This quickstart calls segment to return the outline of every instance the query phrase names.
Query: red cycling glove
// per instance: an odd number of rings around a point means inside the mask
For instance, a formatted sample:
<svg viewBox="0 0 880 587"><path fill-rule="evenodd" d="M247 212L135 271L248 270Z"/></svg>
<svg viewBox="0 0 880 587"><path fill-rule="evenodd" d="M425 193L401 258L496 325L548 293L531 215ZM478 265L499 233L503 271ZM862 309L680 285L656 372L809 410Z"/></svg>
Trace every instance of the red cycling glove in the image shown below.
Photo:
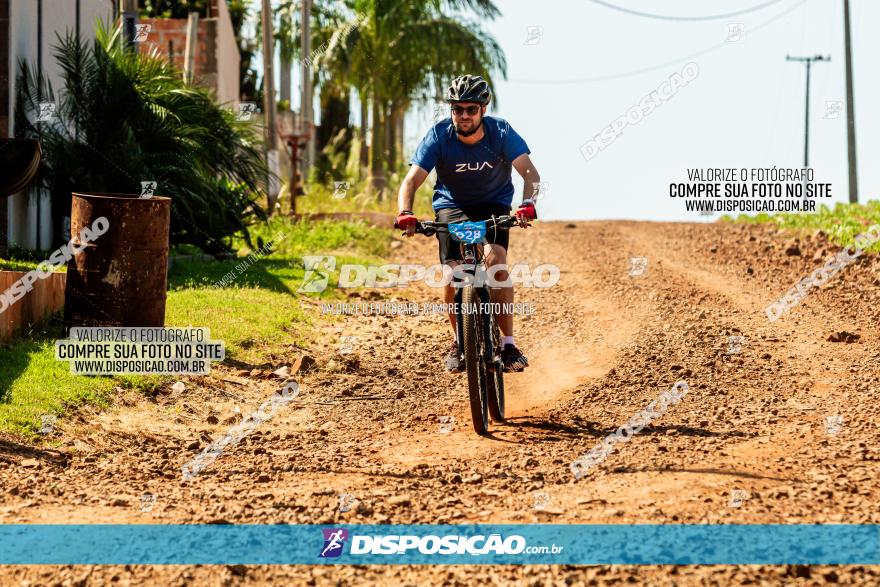
<svg viewBox="0 0 880 587"><path fill-rule="evenodd" d="M407 230L411 225L414 229L418 222L417 217L410 211L403 211L397 215L395 223L395 228Z"/></svg>
<svg viewBox="0 0 880 587"><path fill-rule="evenodd" d="M533 200L527 199L522 202L515 214L517 218L521 223L531 221L537 219L537 212Z"/></svg>

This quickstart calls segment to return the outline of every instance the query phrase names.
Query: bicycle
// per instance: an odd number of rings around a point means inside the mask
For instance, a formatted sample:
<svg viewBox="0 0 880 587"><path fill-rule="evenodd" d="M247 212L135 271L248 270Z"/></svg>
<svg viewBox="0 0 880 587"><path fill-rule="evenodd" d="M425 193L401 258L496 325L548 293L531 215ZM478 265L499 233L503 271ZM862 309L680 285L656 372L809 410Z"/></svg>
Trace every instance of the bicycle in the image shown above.
<svg viewBox="0 0 880 587"><path fill-rule="evenodd" d="M477 276L486 274L485 270L483 245L488 229L505 229L520 223L515 216L492 216L489 220L454 223L442 223L430 221L418 222L415 232L431 237L438 231L446 230L460 243L464 270L472 277L461 285L456 285L455 302L456 325L459 355L464 357L468 380L471 413L474 430L481 435L487 434L489 426L489 416L496 423L504 422L504 365L501 359L500 330L492 310L490 291L485 279L480 283L476 283Z"/></svg>

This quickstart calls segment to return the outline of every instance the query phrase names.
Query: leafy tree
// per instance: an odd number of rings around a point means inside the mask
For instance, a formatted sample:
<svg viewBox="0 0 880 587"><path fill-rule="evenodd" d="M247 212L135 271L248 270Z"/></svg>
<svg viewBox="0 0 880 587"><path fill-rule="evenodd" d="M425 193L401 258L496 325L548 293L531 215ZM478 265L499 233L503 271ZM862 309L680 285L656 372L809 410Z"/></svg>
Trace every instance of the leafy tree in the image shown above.
<svg viewBox="0 0 880 587"><path fill-rule="evenodd" d="M497 43L473 18L494 19L499 13L492 0L347 0L349 18L336 22L332 30L323 32L329 36L326 48L318 61L322 84L349 84L356 88L362 103L369 102L372 115L369 186L380 194L385 186L384 169L395 169L398 157L395 146L400 143L402 117L413 101L435 99L444 93L446 86L453 77L466 73L480 74L492 85L493 71L506 77L506 63L503 52Z"/></svg>
<svg viewBox="0 0 880 587"><path fill-rule="evenodd" d="M207 8L211 0L138 0L138 5L142 16L154 18L187 18L189 12L199 12L201 17L207 17Z"/></svg>
<svg viewBox="0 0 880 587"><path fill-rule="evenodd" d="M45 79L38 79L27 62L20 63L16 102L16 132L41 138L44 156L40 177L52 200L56 235L61 235L60 218L70 214L71 191L141 193L141 181L157 181L157 194L172 199L171 242L192 244L214 254L229 250L230 236L241 232L248 241L247 225L266 214L258 204L268 174L251 121L238 120L236 114L217 105L208 90L184 83L181 73L155 51L147 56L123 48L118 27L111 33L99 22L96 39L90 44L68 32L52 50L62 71L63 87L57 94ZM35 121L42 100L56 102L55 119L43 122Z"/></svg>

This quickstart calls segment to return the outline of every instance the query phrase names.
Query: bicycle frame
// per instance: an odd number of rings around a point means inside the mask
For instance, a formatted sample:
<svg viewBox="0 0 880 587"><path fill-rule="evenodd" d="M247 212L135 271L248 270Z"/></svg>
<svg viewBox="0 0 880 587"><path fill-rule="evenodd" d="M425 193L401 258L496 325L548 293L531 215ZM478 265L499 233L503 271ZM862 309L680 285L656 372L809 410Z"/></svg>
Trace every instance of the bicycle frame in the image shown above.
<svg viewBox="0 0 880 587"><path fill-rule="evenodd" d="M456 276L453 286L456 290L454 296L456 312L457 352L465 359L472 416L475 431L480 435L488 433L489 418L496 422L504 422L503 364L500 355L500 339L498 324L491 305L492 301L489 287L485 282L477 284L477 276L485 273L485 236L489 229L507 228L519 223L516 217L509 216L493 217L487 221L452 223L425 222L416 224L416 232L430 236L441 230L447 230L459 244L465 271L473 281L462 279L460 274ZM465 307L465 300L478 307Z"/></svg>
<svg viewBox="0 0 880 587"><path fill-rule="evenodd" d="M484 243L471 243L459 242L462 258L465 265L472 265L468 271L474 279L478 268L485 267ZM457 287L454 300L459 311L456 315L456 323L459 354L463 354L463 336L462 303L463 287ZM515 225L519 222L515 216L494 216L487 220L487 230L491 229L508 228ZM431 236L439 230L449 230L450 223L424 222L418 224L416 231L427 236ZM480 299L480 303L486 305L491 304L491 297L488 286L484 284L480 286L474 286ZM504 367L496 366L494 359L494 351L490 343L485 350L487 366L492 370ZM484 325L483 341L492 341L492 320L485 320Z"/></svg>
<svg viewBox="0 0 880 587"><path fill-rule="evenodd" d="M472 244L460 243L462 255L465 260L474 259L472 263L466 261L465 265L473 265L467 271L472 277L476 276L478 269L485 266L484 259L483 244ZM488 369L492 371L497 367L494 360L495 350L492 346L493 339L492 332L492 320L482 320L483 330L484 355ZM464 338L463 327L463 313L466 309L462 305L464 287L457 287L454 299L456 306L459 310L456 314L457 342L459 354L464 354L463 342ZM485 308L491 308L491 295L487 284L474 287L479 298L479 302ZM467 309L471 312L475 309ZM491 316L491 312L486 313Z"/></svg>

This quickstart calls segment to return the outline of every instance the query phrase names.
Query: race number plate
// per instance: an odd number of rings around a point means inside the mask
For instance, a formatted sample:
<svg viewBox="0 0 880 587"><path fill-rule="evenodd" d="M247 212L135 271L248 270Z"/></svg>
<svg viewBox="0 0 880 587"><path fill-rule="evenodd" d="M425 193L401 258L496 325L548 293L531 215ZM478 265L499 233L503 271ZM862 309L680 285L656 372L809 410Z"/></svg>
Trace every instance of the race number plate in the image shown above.
<svg viewBox="0 0 880 587"><path fill-rule="evenodd" d="M450 233L455 240L461 242L468 244L476 244L484 241L485 236L487 229L485 220L476 222L466 222L451 224L448 227Z"/></svg>

